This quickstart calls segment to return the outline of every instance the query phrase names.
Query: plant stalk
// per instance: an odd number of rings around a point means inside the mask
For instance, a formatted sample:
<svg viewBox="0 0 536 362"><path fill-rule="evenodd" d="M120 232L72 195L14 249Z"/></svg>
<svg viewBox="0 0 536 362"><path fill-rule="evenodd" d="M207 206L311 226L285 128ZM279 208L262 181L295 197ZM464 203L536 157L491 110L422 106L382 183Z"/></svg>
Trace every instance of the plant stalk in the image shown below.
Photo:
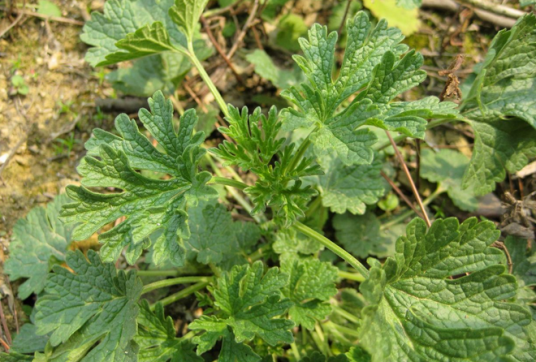
<svg viewBox="0 0 536 362"><path fill-rule="evenodd" d="M159 277L178 276L180 271L176 270L138 270L137 269L136 274L141 277Z"/></svg>
<svg viewBox="0 0 536 362"><path fill-rule="evenodd" d="M224 113L225 117L230 118L230 116L227 105L224 100L222 96L199 60L195 54L192 43L188 43L188 50L187 55L192 64L196 67L201 77L213 95L221 110Z"/></svg>
<svg viewBox="0 0 536 362"><path fill-rule="evenodd" d="M209 283L207 282L200 282L184 289L161 300L158 302L164 306L165 306L175 302L192 294L206 287ZM151 304L150 309L153 311L155 307L155 304Z"/></svg>
<svg viewBox="0 0 536 362"><path fill-rule="evenodd" d="M192 283L199 282L209 282L211 277L201 276L188 276L186 277L181 277L170 279L161 280L156 282L145 285L142 290L142 294L145 294L151 291L162 288L178 284Z"/></svg>
<svg viewBox="0 0 536 362"><path fill-rule="evenodd" d="M369 272L367 268L362 264L358 260L345 250L330 240L309 227L305 225L300 222L296 222L293 227L304 234L316 240L340 257L347 262L360 273L363 277L368 278Z"/></svg>

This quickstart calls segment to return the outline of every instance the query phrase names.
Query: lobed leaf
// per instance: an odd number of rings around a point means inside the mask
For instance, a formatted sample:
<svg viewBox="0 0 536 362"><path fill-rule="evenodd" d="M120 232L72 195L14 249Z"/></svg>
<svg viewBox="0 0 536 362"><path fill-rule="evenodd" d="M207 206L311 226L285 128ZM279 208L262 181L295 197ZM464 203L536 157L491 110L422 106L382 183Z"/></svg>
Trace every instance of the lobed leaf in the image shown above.
<svg viewBox="0 0 536 362"><path fill-rule="evenodd" d="M136 320L139 310L137 303L141 294L142 284L134 272L116 271L114 264L103 264L96 252L89 250L87 259L80 251L68 253L66 259L67 265L70 269L56 266L45 287L46 294L37 301L35 320L38 334L43 335L51 332L49 343L54 348L50 361L64 361L68 356L70 361L136 361L138 347L133 339L136 334Z"/></svg>
<svg viewBox="0 0 536 362"><path fill-rule="evenodd" d="M536 155L536 123L535 100L531 95L536 92L536 16L529 14L518 20L512 29L500 31L491 43L489 51L469 92L461 106L464 115L470 119L470 123L475 133L475 147L471 162L464 176L463 187L473 186L478 196L495 190L495 183L503 181L506 176L506 172L515 173L528 163L528 159Z"/></svg>
<svg viewBox="0 0 536 362"><path fill-rule="evenodd" d="M490 246L500 235L491 221L478 223L474 217L459 225L455 218L435 221L429 231L422 219L415 219L407 226L407 234L397 241L395 256L388 259L382 267L378 261L368 259L372 266L370 277L360 288L369 305L363 311L364 320L360 330L362 346L372 354L372 361L396 360L401 361L488 361L492 360L517 361L533 361L535 354L530 312L522 306L507 300L515 296L517 288L515 277L506 273L505 258L501 251Z"/></svg>
<svg viewBox="0 0 536 362"><path fill-rule="evenodd" d="M416 102L407 102L389 103L399 94L414 87L424 80L426 73L419 69L423 61L422 55L413 51L407 52L407 46L400 43L404 38L398 29L387 27L387 21L381 20L374 28L364 12L360 12L347 22L348 41L342 65L338 77L333 79L334 56L337 37L336 31L328 34L326 26L314 25L308 33L308 40L300 38L300 44L305 56L295 56L294 59L304 72L309 82L282 92L282 95L297 106L298 110L286 109L282 114L288 130L304 127L315 127L310 139L315 144L315 152L320 156L327 150L334 149L340 158L346 165L371 163L373 158L371 146L377 139L369 129L359 127L370 124L384 129L398 131L412 137L423 138L427 123L426 118L456 118L458 114L453 103L439 103L437 98L432 97ZM339 106L351 96L358 94L343 111L337 113Z"/></svg>
<svg viewBox="0 0 536 362"><path fill-rule="evenodd" d="M200 200L212 198L217 192L204 184L212 177L206 172L198 172L197 164L206 151L199 146L203 140L203 133L193 134L197 118L194 110L189 110L183 115L178 133L174 130L172 120L173 108L171 102L166 100L161 92L157 92L149 101L151 112L142 108L139 113L140 120L158 143L162 150L157 149L146 136L140 133L135 121L123 114L116 118L116 125L121 137L96 128L94 135L86 144L88 155L81 160L78 170L83 177L81 187L69 186L66 193L76 202L63 206L62 217L67 222L79 222L73 233L73 239L85 239L107 224L125 215L126 220L100 235L99 240L105 245L100 249L104 261L116 260L123 248L128 245L127 259L131 264L138 258L142 250L150 245L149 236L158 233L154 247L154 260L157 264L167 258L176 266L183 265L185 252L181 239L188 236L186 204L195 204ZM165 180L148 178L137 172L136 168L171 176ZM91 191L87 187L113 187L122 191L113 193L102 193Z"/></svg>
<svg viewBox="0 0 536 362"><path fill-rule="evenodd" d="M223 349L220 355L244 355L251 360L255 360L251 349L246 345L236 345L250 340L257 336L273 347L279 342L292 343L293 339L290 329L294 324L288 320L274 317L284 314L291 306L292 302L287 299L281 299L281 290L288 281L288 276L280 272L278 268L270 268L265 275L262 262L258 261L251 265L235 266L229 273L225 273L217 280L216 284L211 290L215 300L214 304L219 314L211 316L203 316L188 326L195 331L203 330L203 334L194 338L194 343L198 344L197 353L200 354L211 349L219 338L223 338L229 349L225 354Z"/></svg>
<svg viewBox="0 0 536 362"><path fill-rule="evenodd" d="M5 263L5 273L9 275L12 280L27 278L18 288L18 295L23 301L33 293L38 294L43 290L49 276L49 272L54 265L65 261L65 255L72 240L72 232L75 225L66 225L58 218L62 206L72 201L65 195L59 195L45 208L39 207L32 209L26 217L18 220L13 229L13 238L9 246L10 254Z"/></svg>

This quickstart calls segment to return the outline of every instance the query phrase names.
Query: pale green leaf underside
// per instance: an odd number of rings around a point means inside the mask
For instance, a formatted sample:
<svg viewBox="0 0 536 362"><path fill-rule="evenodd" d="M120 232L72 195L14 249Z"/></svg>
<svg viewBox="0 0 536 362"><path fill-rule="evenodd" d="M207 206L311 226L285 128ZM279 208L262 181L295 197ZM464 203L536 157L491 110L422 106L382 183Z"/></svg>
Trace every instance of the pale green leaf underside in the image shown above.
<svg viewBox="0 0 536 362"><path fill-rule="evenodd" d="M333 222L333 226L336 232L336 238L347 251L360 258L365 258L371 255L376 255L380 256L389 255L392 249L394 244L380 229L381 224L373 212L367 212L362 215L353 215L349 214L335 215Z"/></svg>
<svg viewBox="0 0 536 362"><path fill-rule="evenodd" d="M325 175L318 176L320 192L323 206L328 207L334 212L341 214L348 211L354 214L364 214L366 210L366 206L377 203L380 197L384 195L386 189L386 185L380 175L382 164L380 157L375 157L371 165L357 165L347 166L342 162L331 152L319 160L319 162L325 171Z"/></svg>
<svg viewBox="0 0 536 362"><path fill-rule="evenodd" d="M429 149L424 149L421 154L421 176L429 181L439 183L441 189L446 191L456 206L465 211L475 211L478 207L478 200L475 198L473 188L462 189L462 182L464 173L469 163L469 159L461 153L453 150L443 149L438 152L435 152Z"/></svg>
<svg viewBox="0 0 536 362"><path fill-rule="evenodd" d="M66 195L59 195L45 208L39 207L32 209L26 217L18 220L13 229L13 238L9 246L10 254L5 263L5 273L9 275L12 281L22 278L29 278L18 287L18 297L23 300L33 293L37 294L42 291L49 276L49 272L54 264L63 262L68 247L71 242L71 236L74 225L66 225L58 218L62 206L71 201Z"/></svg>
<svg viewBox="0 0 536 362"><path fill-rule="evenodd" d="M387 260L382 268L378 261L372 260L371 276L360 288L370 305L363 312L365 319L360 332L362 345L370 352L374 361L533 361L536 352L528 329L532 319L529 311L523 307L507 300L515 296L517 287L514 276L506 274L505 258L501 251L490 246L500 235L491 221L478 223L475 218L469 219L459 226L457 219L436 220L428 232L425 222L417 218L408 225L407 234L397 241L395 256Z"/></svg>
<svg viewBox="0 0 536 362"><path fill-rule="evenodd" d="M46 285L46 294L38 300L36 307L36 325L38 334L51 333L49 343L55 347L52 361L64 361L68 354L74 357L68 361L98 362L107 361L135 361L138 347L133 340L136 330L136 319L139 309L137 303L141 294L142 284L133 271L127 274L122 271L117 272L113 264L103 264L96 252L89 250L87 259L80 251L67 253L67 264L73 272L57 265Z"/></svg>

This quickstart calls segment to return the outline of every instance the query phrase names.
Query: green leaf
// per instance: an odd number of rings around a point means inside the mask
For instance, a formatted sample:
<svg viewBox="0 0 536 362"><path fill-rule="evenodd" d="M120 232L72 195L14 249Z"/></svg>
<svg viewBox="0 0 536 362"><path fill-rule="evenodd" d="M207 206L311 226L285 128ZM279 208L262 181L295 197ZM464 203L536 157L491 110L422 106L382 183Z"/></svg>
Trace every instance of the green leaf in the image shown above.
<svg viewBox="0 0 536 362"><path fill-rule="evenodd" d="M381 223L376 217L373 212L367 212L363 215L353 215L349 214L335 215L333 222L333 226L336 232L336 238L344 247L348 252L352 253L355 257L365 258L370 255L374 255L382 257L391 255L394 248L394 242L380 229Z"/></svg>
<svg viewBox="0 0 536 362"><path fill-rule="evenodd" d="M118 63L124 61L136 59L150 55L168 51L174 51L177 49L172 46L169 36L161 22L155 22L155 23L141 27L133 33L128 34L122 39L115 43L116 47L124 51L120 51L106 55L106 61L98 64L98 66L108 65Z"/></svg>
<svg viewBox="0 0 536 362"><path fill-rule="evenodd" d="M294 323L286 319L273 317L282 315L292 306L292 302L287 299L281 300L281 289L287 284L288 276L280 272L278 268L270 268L265 275L262 262L258 261L251 265L234 266L230 273L224 273L221 278L218 278L215 286L211 290L215 300L215 308L219 314L212 316L203 316L189 325L190 329L195 331L204 330L205 332L199 336L194 338L194 343L198 344L197 354L200 354L211 349L220 337L229 338L230 328L234 335L234 342L239 343L250 341L257 335L268 344L274 347L278 342L293 343L293 337L290 331ZM238 354L246 353L246 350L241 350Z"/></svg>
<svg viewBox="0 0 536 362"><path fill-rule="evenodd" d="M373 205L383 196L386 190L386 184L380 176L382 166L382 162L379 157L375 157L371 165L359 165L345 166L344 162L337 158L333 152L321 158L319 161L326 174L318 176L318 184L323 206L328 207L334 212L341 214L348 211L354 214L364 214L366 210L366 205Z"/></svg>
<svg viewBox="0 0 536 362"><path fill-rule="evenodd" d="M148 237L155 233L159 233L155 243L153 258L156 265L168 259L176 266L183 265L185 253L182 238L188 236L186 205L194 205L200 200L212 198L217 192L204 184L212 177L206 172L198 172L197 164L206 151L200 146L204 137L203 133L192 134L198 118L193 110L188 110L181 118L181 124L177 134L173 127L173 108L171 102L166 100L160 91L148 100L152 113L142 108L139 113L140 120L158 143L162 151L154 147L149 139L140 132L135 121L122 114L116 118L116 127L120 133L120 137L99 129L94 130L94 136L85 144L89 155L83 158L78 168L79 173L83 176L82 187L69 186L66 193L76 202L63 206L62 217L67 222L79 222L72 235L75 240L85 239L104 226L122 216L127 216L126 220L99 236L99 240L104 244L100 251L104 261L115 261L124 247L128 245L127 260L132 264L150 244ZM171 175L167 180L151 179L138 174L138 169ZM112 193L100 193L92 191L86 187L114 187L123 191Z"/></svg>
<svg viewBox="0 0 536 362"><path fill-rule="evenodd" d="M529 252L527 249L527 240L512 236L508 236L504 242L504 243L511 257L513 265L512 274L517 277L518 289L518 296L517 300L524 303L528 306L534 303L536 299L536 293L533 287L536 286L536 254L533 247Z"/></svg>
<svg viewBox="0 0 536 362"><path fill-rule="evenodd" d="M236 250L236 239L232 216L223 205L219 204L214 205L205 203L199 203L196 207L188 210L188 214L189 218L188 223L191 234L189 238L185 239L185 243L187 250L187 258L194 259L203 264L216 263L221 262L225 254L234 247Z"/></svg>
<svg viewBox="0 0 536 362"><path fill-rule="evenodd" d="M536 92L536 16L529 14L519 19L511 30L501 30L491 43L489 51L471 88L461 107L465 116L471 119L470 123L475 132L475 146L472 160L464 176L464 188L473 185L477 194L485 194L494 190L496 182L502 182L506 175L505 168L509 173L514 173L526 165L529 158L536 155L536 146L534 142L536 138L536 101L531 95Z"/></svg>
<svg viewBox="0 0 536 362"><path fill-rule="evenodd" d="M52 361L63 361L66 354L74 358L68 361L100 361L135 361L138 348L133 339L136 333L136 320L139 310L137 303L141 294L142 284L134 272L117 271L113 264L103 264L95 251L89 250L87 259L80 251L68 253L66 259L67 264L71 270L58 266L54 266L54 273L48 280L45 288L46 294L37 301L35 317L38 335L52 332L49 341L51 346L56 347Z"/></svg>
<svg viewBox="0 0 536 362"><path fill-rule="evenodd" d="M191 64L187 57L180 53L164 52L160 54L144 57L134 61L132 67L121 67L107 74L106 79L110 82L115 89L125 94L133 95L141 97L148 97L160 90L166 95L172 94L191 68ZM200 60L204 60L212 54L212 48L207 47L204 41L199 40L194 42L195 53Z"/></svg>
<svg viewBox="0 0 536 362"><path fill-rule="evenodd" d="M435 221L428 231L423 219L415 219L408 225L406 235L398 239L395 256L387 259L382 267L378 260L370 259L370 277L361 285L360 289L368 303L363 312L364 319L360 331L360 343L372 356L372 361L503 361L533 361L536 355L531 327L532 317L527 309L508 300L515 296L517 288L515 277L506 273L505 258L501 251L490 246L501 235L492 222L477 222L476 218L469 219L460 225L455 218Z"/></svg>
<svg viewBox="0 0 536 362"><path fill-rule="evenodd" d="M322 262L317 259L300 259L295 256L282 260L281 265L281 271L289 275L289 283L283 290L283 295L291 300L294 304L289 311L290 319L296 323L310 330L314 328L316 321L323 320L331 311L331 305L326 302L338 292L335 286L338 276L337 268L326 262Z"/></svg>
<svg viewBox="0 0 536 362"><path fill-rule="evenodd" d="M257 49L251 53L246 55L246 59L255 66L255 72L263 78L268 80L273 83L273 85L280 89L286 89L299 83L303 77L301 72L287 70L276 66L270 57L264 50Z"/></svg>
<svg viewBox="0 0 536 362"><path fill-rule="evenodd" d="M299 38L307 33L307 25L306 25L303 17L292 13L289 13L281 17L277 25L277 32L275 42L278 46L291 51L296 52L300 50L299 46L297 42Z"/></svg>
<svg viewBox="0 0 536 362"><path fill-rule="evenodd" d="M173 362L187 361L196 362L201 362L205 361L201 357L197 356L193 350L194 346L191 342L177 338L172 317L165 317L163 306L159 303L156 304L154 312L150 309L149 303L145 300L140 301L140 312L137 319L138 325L138 333L135 340L139 346L140 351L138 357L138 361L143 362L166 362L170 360Z"/></svg>
<svg viewBox="0 0 536 362"><path fill-rule="evenodd" d="M181 30L186 36L188 42L193 42L199 19L203 12L209 0L175 0L175 5L169 9L169 15L175 24L177 24Z"/></svg>
<svg viewBox="0 0 536 362"><path fill-rule="evenodd" d="M516 118L507 120L489 120L485 122L470 121L475 134L475 140L472 158L464 174L462 188L473 188L475 195L483 195L495 190L495 182L502 182L506 176L506 171L514 174L528 164L530 159L536 156L536 130L524 121Z"/></svg>
<svg viewBox="0 0 536 362"><path fill-rule="evenodd" d="M15 351L19 353L32 353L42 351L44 351L46 345L49 338L49 335L37 335L36 331L36 326L31 323L25 323L20 329L19 333L14 337L13 342L11 346L11 354Z"/></svg>
<svg viewBox="0 0 536 362"><path fill-rule="evenodd" d="M309 186L302 186L304 177L320 174L320 168L316 165L312 165L312 158L302 158L295 164L294 143L282 148L285 138L277 138L281 125L276 108L272 106L267 117L261 113L262 109L258 108L250 115L246 106L241 111L230 105L229 110L230 117L226 118L230 126L226 128L222 127L220 131L232 138L234 142L224 141L215 149L210 150L230 165L239 165L242 169L255 172L259 177L255 184L245 189L245 193L249 195L254 205L253 213L263 212L269 205L274 213L273 219L280 225L291 225L298 217L303 217L307 202L316 192ZM277 156L277 160L273 159Z"/></svg>
<svg viewBox="0 0 536 362"><path fill-rule="evenodd" d="M434 152L428 149L424 149L421 154L421 176L429 181L439 183L439 187L447 192L455 205L461 209L467 211L475 211L478 207L478 201L475 197L472 187L467 189L462 189L462 182L464 173L469 163L469 159L461 153L453 150L443 149L438 152Z"/></svg>
<svg viewBox="0 0 536 362"><path fill-rule="evenodd" d="M417 7L421 5L421 0L381 0L377 1L373 0L364 0L364 6L371 11L372 14L377 18L385 18L389 24L391 26L399 28L404 35L408 36L419 30L421 24L419 20L419 13Z"/></svg>
<svg viewBox="0 0 536 362"><path fill-rule="evenodd" d="M12 352L8 354L9 353L0 352L0 358L2 362L23 362L27 361L30 362L34 361L34 357L32 356L16 353L18 352Z"/></svg>
<svg viewBox="0 0 536 362"><path fill-rule="evenodd" d="M187 41L184 34L180 31L167 13L168 9L173 5L173 0L150 1L140 0L112 0L106 2L104 6L104 14L93 11L91 20L85 23L81 36L81 40L94 47L89 49L86 55L86 60L93 66L112 64L125 59L134 59L134 54L129 53L131 49L139 56L145 55L170 48L183 49L187 47Z"/></svg>
<svg viewBox="0 0 536 362"><path fill-rule="evenodd" d="M323 246L315 240L299 232L292 228L282 228L277 233L274 242L272 246L274 251L279 254L287 254L292 255L300 253L301 254L308 255L316 253L323 249Z"/></svg>
<svg viewBox="0 0 536 362"><path fill-rule="evenodd" d="M349 362L369 362L371 361L371 357L365 350L358 346L356 346L351 348L349 352L346 353Z"/></svg>
<svg viewBox="0 0 536 362"><path fill-rule="evenodd" d="M308 82L285 91L281 94L297 106L298 110L288 108L282 112L286 130L316 126L310 138L314 145L315 153L320 157L330 150L336 150L339 159L346 165L359 164L371 164L373 157L371 146L376 140L374 133L363 126L369 124L385 129L398 131L412 137L423 138L427 123L427 118L457 118L456 104L450 103L440 103L434 96L417 102L390 102L398 95L422 82L427 73L419 69L423 61L422 55L413 51L407 52L407 46L399 43L405 38L398 29L387 27L386 20L381 20L374 28L365 12L360 12L347 22L348 41L341 69L337 78L333 80L334 56L338 33L333 32L328 35L327 28L317 24L312 27L308 34L308 40L300 38L300 44L305 56L294 56L295 60L305 73ZM339 106L355 93L359 94L347 107L337 114Z"/></svg>
<svg viewBox="0 0 536 362"><path fill-rule="evenodd" d="M39 0L38 5L37 13L41 14L42 15L54 17L61 17L62 15L61 11L57 5L49 1L45 0Z"/></svg>
<svg viewBox="0 0 536 362"><path fill-rule="evenodd" d="M13 229L13 238L9 246L10 254L5 264L5 273L9 275L12 281L22 278L29 278L18 287L18 297L23 300L33 293L39 294L43 289L49 276L49 272L55 264L65 261L65 256L67 249L71 242L71 236L74 225L67 226L58 218L62 206L71 201L66 195L59 195L45 208L39 207L32 209L26 217L18 220Z"/></svg>
<svg viewBox="0 0 536 362"><path fill-rule="evenodd" d="M520 5L523 7L531 5L536 4L536 1L534 0L520 0Z"/></svg>

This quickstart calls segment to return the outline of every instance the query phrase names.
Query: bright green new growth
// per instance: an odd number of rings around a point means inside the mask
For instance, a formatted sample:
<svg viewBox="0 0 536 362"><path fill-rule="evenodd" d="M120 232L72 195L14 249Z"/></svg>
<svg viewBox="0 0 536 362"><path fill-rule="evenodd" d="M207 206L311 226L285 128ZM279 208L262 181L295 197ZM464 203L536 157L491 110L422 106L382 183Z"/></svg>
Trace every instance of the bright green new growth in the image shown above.
<svg viewBox="0 0 536 362"><path fill-rule="evenodd" d="M464 115L470 119L470 123L475 132L475 146L471 162L465 173L463 187L473 186L476 193L482 195L494 190L496 182L502 182L506 176L506 171L514 173L523 168L536 153L536 101L533 95L536 93L536 16L529 14L519 19L513 29L500 31L494 39L468 95L464 100L461 106Z"/></svg>
<svg viewBox="0 0 536 362"><path fill-rule="evenodd" d="M220 338L224 338L224 346L220 355L222 362L234 361L225 357L225 350L237 343L241 343L252 340L256 335L273 347L280 342L291 343L293 339L290 329L294 324L289 320L275 317L282 315L293 305L289 299L281 299L281 289L288 283L288 276L280 272L278 268L271 268L264 274L263 263L259 261L250 266L235 266L230 272L223 275L218 279L215 286L210 289L214 297L218 313L213 316L203 316L190 324L190 329L195 331L202 330L206 332L194 338L194 343L198 344L197 354L201 354L211 349ZM239 348L244 350L239 353L251 355L253 351L245 344Z"/></svg>
<svg viewBox="0 0 536 362"><path fill-rule="evenodd" d="M56 265L45 287L46 295L39 299L36 306L36 318L37 333L42 335L52 332L48 343L55 348L50 359L64 360L67 355L74 357L68 361L96 362L109 361L136 361L138 347L133 339L136 334L136 320L139 310L137 303L141 293L142 285L135 272L117 271L113 264L103 264L95 251L88 251L88 260L80 251L67 253L66 263L72 271Z"/></svg>
<svg viewBox="0 0 536 362"><path fill-rule="evenodd" d="M205 184L212 177L206 172L198 172L197 164L206 151L200 146L204 138L202 133L193 134L197 117L194 110L187 111L182 117L178 133L173 128L173 108L170 100L165 100L161 92L157 92L149 101L151 112L142 108L139 113L140 120L158 143L160 149L154 147L149 139L139 131L135 121L123 114L116 118L116 127L120 133L120 137L99 129L95 129L93 137L85 144L89 154L81 161L78 170L83 177L82 187L68 186L67 193L75 202L64 206L62 217L67 222L80 222L73 232L73 239L80 240L87 238L106 224L125 216L126 220L99 236L99 240L104 244L100 251L104 261L115 261L123 248L128 247L127 258L130 263L134 263L143 250L150 246L149 236L155 235L154 250L154 261L158 263L166 259L178 266L183 264L185 251L180 238L188 236L186 205L194 205L200 200L212 198L216 192ZM168 180L151 179L140 174L136 170L150 171L171 176ZM113 187L123 191L105 194L92 191L87 187Z"/></svg>
<svg viewBox="0 0 536 362"><path fill-rule="evenodd" d="M5 273L9 275L12 281L22 278L29 278L18 287L18 297L23 300L33 293L38 294L42 291L49 276L49 272L54 265L65 261L65 254L70 243L73 226L66 226L59 218L61 207L70 201L66 195L60 195L44 209L40 207L32 209L26 218L18 220L14 227L12 240L10 244L10 255L5 264Z"/></svg>
<svg viewBox="0 0 536 362"><path fill-rule="evenodd" d="M397 241L395 256L387 259L383 266L377 260L369 259L371 277L361 285L360 289L369 304L363 312L364 321L360 330L362 344L371 354L374 361L491 361L533 361L536 356L530 312L522 306L507 300L515 296L517 287L515 277L506 273L505 256L500 250L490 247L500 234L491 222L478 223L474 217L459 225L455 218L435 221L429 231L422 219L415 219L407 226L407 234Z"/></svg>

